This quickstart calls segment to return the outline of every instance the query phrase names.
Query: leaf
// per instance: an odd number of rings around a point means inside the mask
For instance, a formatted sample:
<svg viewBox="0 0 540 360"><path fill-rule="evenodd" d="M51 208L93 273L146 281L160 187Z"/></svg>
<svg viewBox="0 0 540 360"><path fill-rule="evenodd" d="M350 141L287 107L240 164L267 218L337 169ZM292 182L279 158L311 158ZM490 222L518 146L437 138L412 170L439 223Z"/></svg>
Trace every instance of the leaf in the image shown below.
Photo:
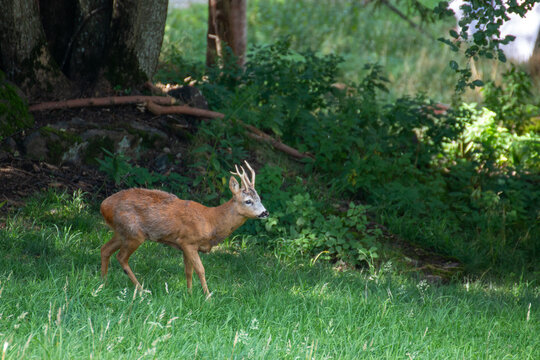
<svg viewBox="0 0 540 360"><path fill-rule="evenodd" d="M474 86L479 87L480 87L484 86L484 82L482 80L476 79L478 80L474 80L472 83Z"/></svg>
<svg viewBox="0 0 540 360"><path fill-rule="evenodd" d="M449 63L450 68L456 71L459 69L459 66L456 61L452 60Z"/></svg>
<svg viewBox="0 0 540 360"><path fill-rule="evenodd" d="M221 166L217 158L216 157L212 157L210 161L212 165L212 166L216 172L219 172L221 170Z"/></svg>
<svg viewBox="0 0 540 360"><path fill-rule="evenodd" d="M459 35L456 31L452 29L452 30L449 31L450 36L451 36L456 39L459 38Z"/></svg>

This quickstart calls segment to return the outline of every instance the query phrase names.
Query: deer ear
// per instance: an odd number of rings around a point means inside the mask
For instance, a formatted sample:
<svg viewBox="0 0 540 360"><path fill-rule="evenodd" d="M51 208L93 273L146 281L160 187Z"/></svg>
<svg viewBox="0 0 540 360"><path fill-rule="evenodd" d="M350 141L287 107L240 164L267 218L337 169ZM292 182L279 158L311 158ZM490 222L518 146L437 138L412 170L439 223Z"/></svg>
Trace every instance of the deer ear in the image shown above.
<svg viewBox="0 0 540 360"><path fill-rule="evenodd" d="M231 191L233 194L237 194L240 190L240 186L238 182L234 176L231 176L230 179L229 183L229 187Z"/></svg>

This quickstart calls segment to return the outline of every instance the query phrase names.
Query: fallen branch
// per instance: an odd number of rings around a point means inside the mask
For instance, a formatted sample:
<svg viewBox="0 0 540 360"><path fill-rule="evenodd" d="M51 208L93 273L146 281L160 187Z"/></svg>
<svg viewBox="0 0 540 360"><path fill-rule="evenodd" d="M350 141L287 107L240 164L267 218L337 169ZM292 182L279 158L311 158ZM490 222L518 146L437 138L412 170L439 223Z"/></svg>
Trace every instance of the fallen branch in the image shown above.
<svg viewBox="0 0 540 360"><path fill-rule="evenodd" d="M277 149L297 159L314 158L312 154L305 154L287 145L256 128L255 126L247 124L240 120L235 120L250 132L246 133L249 137L258 141L268 143ZM214 111L199 109L184 105L176 106L160 106L150 101L146 106L153 114L157 115L176 114L180 114L198 116L212 119L216 118L223 119L225 114Z"/></svg>
<svg viewBox="0 0 540 360"><path fill-rule="evenodd" d="M180 114L196 116L204 118L224 118L225 114L208 110L201 109L192 107L186 105L168 106L161 106L157 104L150 100L146 105L148 110L154 114L157 115L176 114Z"/></svg>
<svg viewBox="0 0 540 360"><path fill-rule="evenodd" d="M185 105L169 106L174 104L176 100L169 96L111 96L113 97L94 98L76 99L53 102L47 102L33 105L29 107L29 111L33 112L46 110L95 106L95 107L117 105L140 103L145 103L148 110L156 115L177 114L189 115L204 118L225 118L225 114L208 110L196 108ZM283 143L253 126L237 120L239 124L248 130L248 136L259 141L269 143L275 148L297 159L310 158L315 158L310 154L305 154Z"/></svg>
<svg viewBox="0 0 540 360"><path fill-rule="evenodd" d="M96 107L139 103L152 102L162 105L172 105L176 102L173 98L160 96L110 96L112 97L93 98L75 99L52 102L47 102L31 105L28 110L32 112L56 109L72 108L89 107L94 106Z"/></svg>
<svg viewBox="0 0 540 360"><path fill-rule="evenodd" d="M225 118L225 114L217 112L195 108L183 105L181 106L160 106L152 102L147 102L147 109L156 115L175 114L181 114L197 116L204 118ZM269 143L275 148L297 159L310 158L315 158L310 154L305 154L281 142L253 126L245 123L240 120L236 120L238 123L249 131L246 135L258 141Z"/></svg>
<svg viewBox="0 0 540 360"><path fill-rule="evenodd" d="M270 144L275 148L289 155L298 159L310 158L314 159L314 155L307 153L303 153L281 142L251 125L239 121L242 126L251 131L247 133L248 136L254 139L262 142L266 142Z"/></svg>

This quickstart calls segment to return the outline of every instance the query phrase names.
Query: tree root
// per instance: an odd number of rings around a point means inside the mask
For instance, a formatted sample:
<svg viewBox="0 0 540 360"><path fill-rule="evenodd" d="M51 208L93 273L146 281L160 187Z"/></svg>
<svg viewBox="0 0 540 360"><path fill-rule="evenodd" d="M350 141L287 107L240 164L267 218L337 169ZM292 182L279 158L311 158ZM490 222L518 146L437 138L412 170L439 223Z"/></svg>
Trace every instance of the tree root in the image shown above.
<svg viewBox="0 0 540 360"><path fill-rule="evenodd" d="M156 115L178 114L190 115L205 118L224 118L225 114L208 110L201 109L192 107L185 105L167 106L163 106L159 105L152 101L149 101L146 105L147 109L151 112Z"/></svg>
<svg viewBox="0 0 540 360"><path fill-rule="evenodd" d="M247 133L248 136L256 140L261 142L265 142L271 144L275 148L297 159L301 159L308 158L314 159L314 155L307 153L303 153L281 142L251 125L240 122L243 127L251 131Z"/></svg>
<svg viewBox="0 0 540 360"><path fill-rule="evenodd" d="M160 96L112 96L110 97L92 98L74 99L61 101L41 103L29 106L29 111L32 112L56 109L91 107L99 107L117 105L131 104L153 102L163 105L172 105L176 102L173 98Z"/></svg>
<svg viewBox="0 0 540 360"><path fill-rule="evenodd" d="M173 105L177 102L173 97L167 96L113 96L111 97L74 99L54 102L46 102L30 106L29 111L33 112L56 109L107 106L130 104L144 103L149 111L156 115L178 114L189 115L209 119L218 118L222 119L225 118L225 114L208 110L196 108L185 105ZM248 131L247 136L260 142L268 143L276 149L281 151L296 159L314 158L313 154L303 153L283 143L253 126L245 123L240 120L235 120ZM152 84L145 84L157 93L160 89Z"/></svg>

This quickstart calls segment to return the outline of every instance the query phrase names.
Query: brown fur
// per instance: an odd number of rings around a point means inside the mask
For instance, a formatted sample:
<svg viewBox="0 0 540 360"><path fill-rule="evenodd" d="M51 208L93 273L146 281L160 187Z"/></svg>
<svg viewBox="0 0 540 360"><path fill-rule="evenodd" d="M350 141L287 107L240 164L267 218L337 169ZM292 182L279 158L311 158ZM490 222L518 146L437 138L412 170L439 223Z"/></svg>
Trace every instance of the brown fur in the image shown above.
<svg viewBox="0 0 540 360"><path fill-rule="evenodd" d="M248 189L240 188L235 178L231 177L229 185L233 195L232 199L217 207L208 207L193 201L182 200L172 194L157 190L137 189L123 190L109 197L102 202L100 210L104 219L114 232L113 238L101 248L101 273L103 278L107 275L110 256L118 250L117 258L125 272L137 287L141 286L128 264L129 257L146 239L169 245L183 251L185 271L188 289L191 290L193 269L197 273L204 291L208 296L209 292L206 282L204 269L198 251L208 252L240 226L249 218L264 217L268 214L262 205L255 189L252 194ZM265 212L255 213L253 207L245 205L246 198L258 202L257 212L262 208Z"/></svg>

